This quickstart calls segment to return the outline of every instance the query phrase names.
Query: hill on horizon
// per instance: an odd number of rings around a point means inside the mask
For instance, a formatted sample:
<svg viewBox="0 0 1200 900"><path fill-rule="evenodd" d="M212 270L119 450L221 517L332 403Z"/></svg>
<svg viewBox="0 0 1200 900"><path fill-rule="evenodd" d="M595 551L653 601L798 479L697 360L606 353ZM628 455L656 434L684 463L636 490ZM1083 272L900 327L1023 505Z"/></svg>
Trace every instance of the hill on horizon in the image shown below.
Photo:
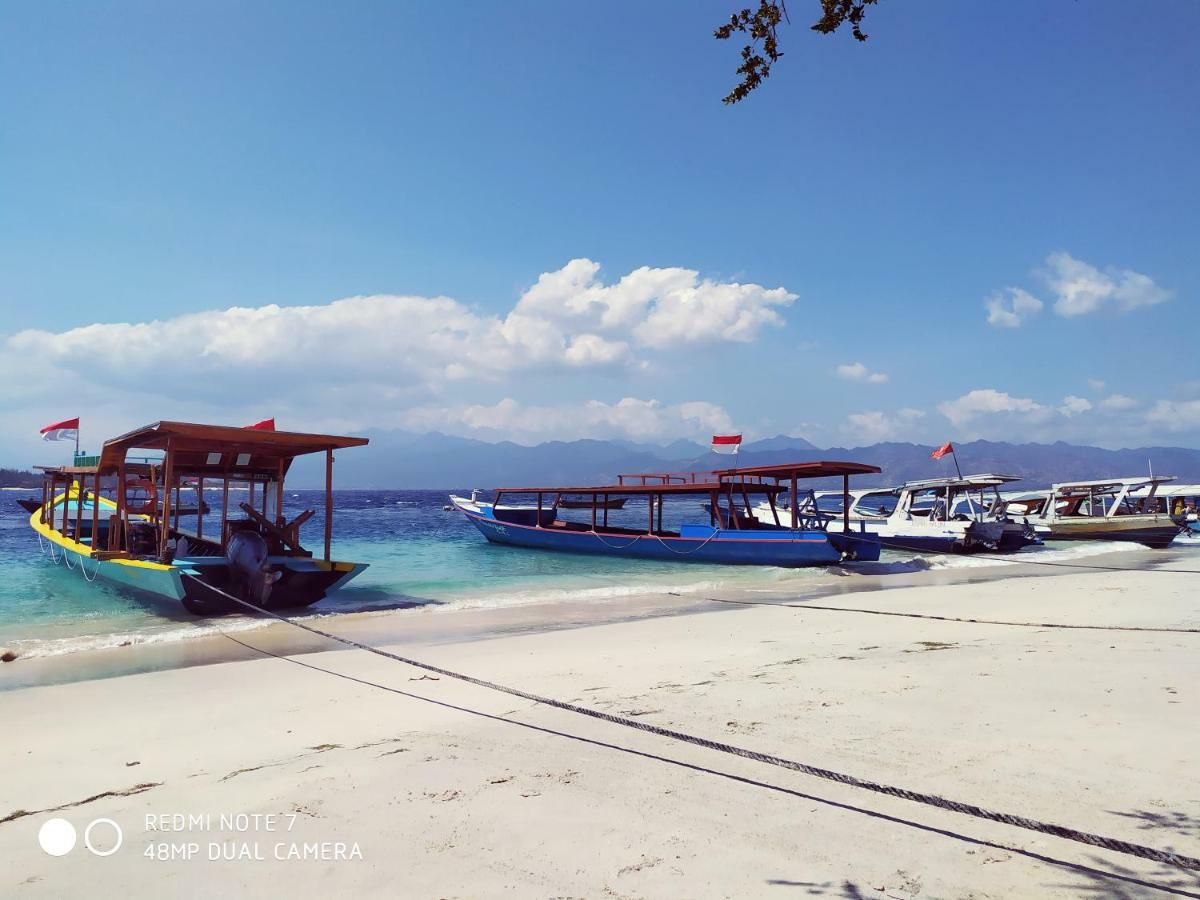
<svg viewBox="0 0 1200 900"><path fill-rule="evenodd" d="M664 446L615 440L550 441L527 447L510 441L491 442L436 433L418 434L377 430L365 433L372 441L368 446L338 453L334 487L368 489L463 489L515 485L583 485L612 483L620 473L687 471L829 459L862 462L882 467L883 474L855 479L859 485L884 485L954 473L952 459L932 460L930 446L903 442L885 442L867 446L819 448L803 438L782 435L745 444L737 457L713 454L706 446L683 439ZM1058 442L1051 444L1020 444L979 440L955 445L963 473L993 472L1020 476L1031 489L1055 482L1140 475L1149 471L1174 476L1183 482L1200 482L1200 450L1177 447L1109 449ZM318 460L300 459L293 468L289 483L298 488L322 486L324 475Z"/></svg>

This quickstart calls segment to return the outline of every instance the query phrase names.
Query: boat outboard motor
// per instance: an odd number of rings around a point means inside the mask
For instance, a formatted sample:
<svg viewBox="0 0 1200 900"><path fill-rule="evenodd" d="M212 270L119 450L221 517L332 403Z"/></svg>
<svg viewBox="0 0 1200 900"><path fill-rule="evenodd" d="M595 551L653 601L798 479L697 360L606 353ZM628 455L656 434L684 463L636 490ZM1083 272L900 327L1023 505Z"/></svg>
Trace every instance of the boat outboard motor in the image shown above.
<svg viewBox="0 0 1200 900"><path fill-rule="evenodd" d="M272 571L268 563L268 548L266 540L254 530L235 531L228 540L225 554L229 569L232 591L237 596L260 607L267 608L274 583L282 577L282 572Z"/></svg>

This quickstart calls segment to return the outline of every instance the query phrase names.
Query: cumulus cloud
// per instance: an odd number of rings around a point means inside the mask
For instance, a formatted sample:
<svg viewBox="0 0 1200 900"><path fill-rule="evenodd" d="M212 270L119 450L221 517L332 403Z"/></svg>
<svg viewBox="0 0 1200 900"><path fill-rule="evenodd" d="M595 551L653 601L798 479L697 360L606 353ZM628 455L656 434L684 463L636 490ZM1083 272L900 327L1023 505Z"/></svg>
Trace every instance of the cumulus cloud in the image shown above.
<svg viewBox="0 0 1200 900"><path fill-rule="evenodd" d="M1064 398L1062 405L1058 407L1058 411L1063 415L1069 418L1088 411L1092 409L1092 403L1086 399L1073 395L1069 395Z"/></svg>
<svg viewBox="0 0 1200 900"><path fill-rule="evenodd" d="M323 390L325 385L363 385L380 392L427 389L466 379L498 380L514 372L646 368L647 354L690 343L752 341L763 329L783 323L779 313L797 298L782 288L702 279L693 269L641 267L608 286L600 280L598 263L578 258L557 271L545 273L502 315L484 314L451 298L395 295L355 296L320 305L239 307L192 313L150 322L99 323L62 331L26 330L0 341L0 371L37 365L47 383L63 373L94 386L136 391L157 389L171 396L206 396L231 387L266 395L293 396L297 390ZM0 388L0 397L25 389L10 383Z"/></svg>
<svg viewBox="0 0 1200 900"><path fill-rule="evenodd" d="M909 408L902 408L893 414L880 411L867 411L849 415L842 431L851 441L859 445L869 444L896 438L907 432L913 424L925 414L920 410Z"/></svg>
<svg viewBox="0 0 1200 900"><path fill-rule="evenodd" d="M872 384L886 383L890 378L886 373L872 372L861 362L837 365L836 374L842 379Z"/></svg>
<svg viewBox="0 0 1200 900"><path fill-rule="evenodd" d="M1130 409L1138 405L1138 401L1130 397L1117 393L1115 393L1101 400L1099 406L1106 410L1117 411Z"/></svg>
<svg viewBox="0 0 1200 900"><path fill-rule="evenodd" d="M1155 426L1159 426L1171 432L1191 431L1200 429L1200 400L1188 400L1180 401L1158 400L1146 414L1146 421Z"/></svg>
<svg viewBox="0 0 1200 900"><path fill-rule="evenodd" d="M942 402L938 406L938 410L956 426L962 426L981 416L992 414L1007 413L1041 414L1046 408L1030 398L1014 397L1008 393L991 389L975 389L954 400Z"/></svg>
<svg viewBox="0 0 1200 900"><path fill-rule="evenodd" d="M1172 297L1171 292L1161 288L1150 276L1131 270L1110 266L1101 270L1060 250L1049 255L1040 274L1047 287L1055 295L1054 308L1056 313L1067 318L1093 313L1105 308L1111 308L1124 312L1164 302Z"/></svg>
<svg viewBox="0 0 1200 900"><path fill-rule="evenodd" d="M1008 287L992 294L985 302L985 307L988 313L987 320L988 324L994 327L1015 328L1021 325L1024 320L1040 312L1044 305L1042 301L1028 292L1018 287Z"/></svg>
<svg viewBox="0 0 1200 900"><path fill-rule="evenodd" d="M410 409L403 418L404 426L419 431L435 429L456 434L486 438L503 437L528 443L553 439L566 440L582 438L610 439L619 438L640 441L660 441L686 437L707 440L712 434L731 431L735 426L722 406L703 401L665 404L657 400L626 397L614 403L592 400L581 404L525 405L510 397L491 405L427 406Z"/></svg>

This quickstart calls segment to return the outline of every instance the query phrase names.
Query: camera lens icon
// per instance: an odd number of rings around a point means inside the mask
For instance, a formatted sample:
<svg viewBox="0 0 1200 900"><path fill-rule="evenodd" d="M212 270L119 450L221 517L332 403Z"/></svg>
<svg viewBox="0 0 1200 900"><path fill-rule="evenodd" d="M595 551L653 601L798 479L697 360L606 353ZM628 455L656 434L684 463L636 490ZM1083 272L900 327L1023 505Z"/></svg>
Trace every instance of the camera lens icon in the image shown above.
<svg viewBox="0 0 1200 900"><path fill-rule="evenodd" d="M41 848L49 855L57 857L66 855L75 847L77 840L76 830L70 822L61 818L53 818L43 823L38 833L38 841Z"/></svg>
<svg viewBox="0 0 1200 900"><path fill-rule="evenodd" d="M123 831L114 820L107 818L97 818L89 823L84 832L84 844L90 853L100 857L107 857L117 852L123 844ZM67 819L53 818L43 823L38 832L38 841L40 846L48 855L56 857L64 856L74 849L78 840L76 828Z"/></svg>

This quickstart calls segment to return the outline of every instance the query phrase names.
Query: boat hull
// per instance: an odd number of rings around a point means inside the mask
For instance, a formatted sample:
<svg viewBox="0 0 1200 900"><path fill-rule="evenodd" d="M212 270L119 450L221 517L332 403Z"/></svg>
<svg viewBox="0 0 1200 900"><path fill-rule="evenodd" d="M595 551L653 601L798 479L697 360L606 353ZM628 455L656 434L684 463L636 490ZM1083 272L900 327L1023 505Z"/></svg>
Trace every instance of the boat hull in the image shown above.
<svg viewBox="0 0 1200 900"><path fill-rule="evenodd" d="M685 525L678 536L605 532L559 527L539 527L497 520L458 505L460 509L490 543L559 552L677 562L792 567L835 565L847 560L847 555L862 561L879 559L879 544L872 534L854 535L827 534L822 531L759 530L749 531Z"/></svg>
<svg viewBox="0 0 1200 900"><path fill-rule="evenodd" d="M1180 534L1180 527L1174 522L1159 516L1122 516L1109 518L1088 517L1075 521L1067 519L1052 520L1047 523L1049 530L1048 539L1059 541L1085 541L1094 540L1139 543L1154 549L1164 549Z"/></svg>
<svg viewBox="0 0 1200 900"><path fill-rule="evenodd" d="M86 519L78 542L50 528L42 522L40 506L30 517L29 524L38 536L44 551L56 562L62 562L69 570L76 570L89 581L97 580L181 605L193 614L210 615L246 610L221 593L228 586L224 557L178 558L169 564L143 559L95 559L90 544L90 524ZM282 575L265 608L275 610L308 606L341 587L367 567L363 564L298 557L272 557L266 561ZM109 503L102 498L102 506Z"/></svg>

